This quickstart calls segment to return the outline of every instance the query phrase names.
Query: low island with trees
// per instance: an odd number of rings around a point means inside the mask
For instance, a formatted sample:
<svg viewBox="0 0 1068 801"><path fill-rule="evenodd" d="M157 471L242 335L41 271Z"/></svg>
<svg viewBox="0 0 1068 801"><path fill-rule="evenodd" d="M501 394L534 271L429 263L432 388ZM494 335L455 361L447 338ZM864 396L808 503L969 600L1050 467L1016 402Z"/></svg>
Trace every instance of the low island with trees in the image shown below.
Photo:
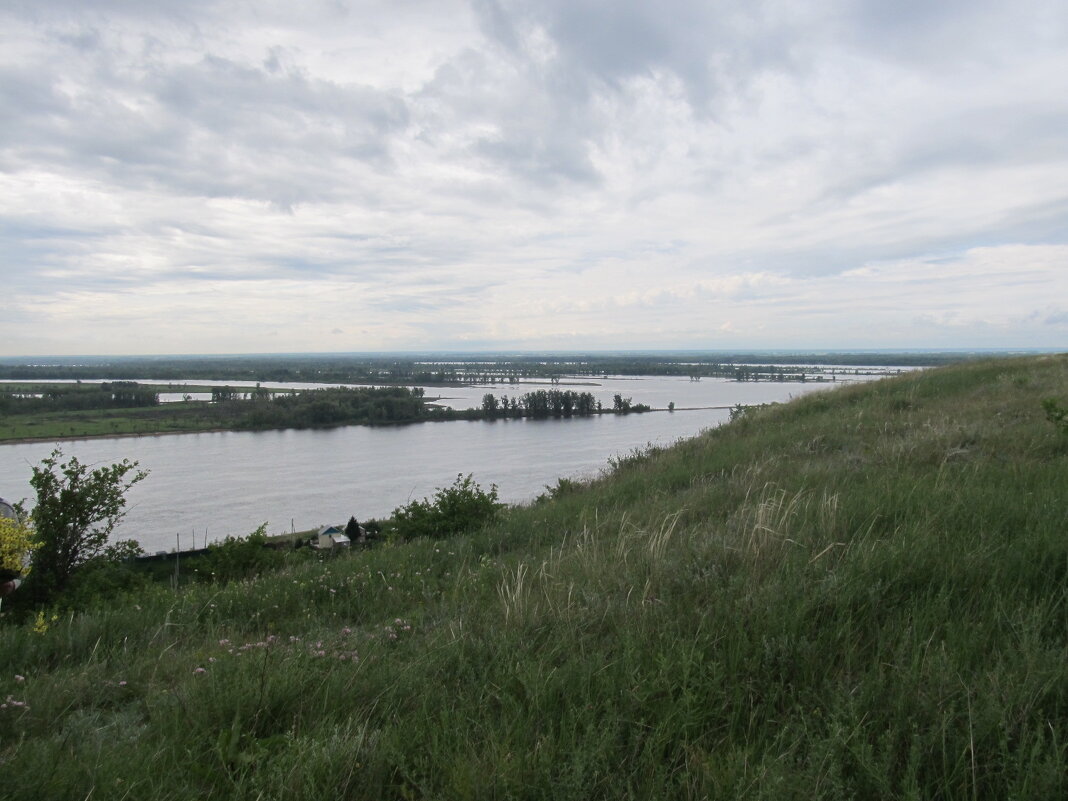
<svg viewBox="0 0 1068 801"><path fill-rule="evenodd" d="M487 394L479 408L458 410L433 403L421 387L387 386L335 387L294 390L218 386L202 388L211 392L210 400L194 400L187 391L183 400L160 403L161 386L130 381L92 383L36 384L30 382L0 385L0 441L159 433L179 433L212 430L257 430L358 425L382 425L442 421L533 417L540 418L583 416L605 413L618 414L651 411L649 407L616 394L612 408L603 408L591 393L557 389L538 390L511 397Z"/></svg>

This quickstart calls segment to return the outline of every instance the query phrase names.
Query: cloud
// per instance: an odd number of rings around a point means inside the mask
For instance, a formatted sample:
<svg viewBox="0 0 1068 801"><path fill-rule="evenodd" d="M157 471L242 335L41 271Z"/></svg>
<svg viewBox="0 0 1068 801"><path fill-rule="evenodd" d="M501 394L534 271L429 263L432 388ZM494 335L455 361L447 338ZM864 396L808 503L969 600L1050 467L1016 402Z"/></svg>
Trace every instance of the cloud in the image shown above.
<svg viewBox="0 0 1068 801"><path fill-rule="evenodd" d="M0 269L7 293L0 338L4 352L256 350L261 337L277 337L273 350L422 348L428 346L572 347L871 346L1064 343L1063 310L1048 299L1063 296L1068 218L1068 9L1053 1L882 4L841 0L816 7L783 0L748 2L553 0L261 3L211 2L52 2L0 8ZM131 342L130 327L153 332Z"/></svg>

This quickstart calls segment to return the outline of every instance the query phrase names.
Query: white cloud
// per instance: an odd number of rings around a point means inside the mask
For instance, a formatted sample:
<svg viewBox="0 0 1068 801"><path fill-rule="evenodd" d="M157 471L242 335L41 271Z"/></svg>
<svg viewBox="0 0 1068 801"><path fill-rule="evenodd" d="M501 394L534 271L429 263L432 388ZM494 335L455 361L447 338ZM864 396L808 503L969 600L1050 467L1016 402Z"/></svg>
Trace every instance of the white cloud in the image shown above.
<svg viewBox="0 0 1068 801"><path fill-rule="evenodd" d="M391 349L437 347L1064 347L1068 224L1068 10L1056 2L879 3L842 0L819 7L793 2L671 3L503 0L382 2L88 4L54 1L0 8L0 266L7 306L0 324L0 354Z"/></svg>

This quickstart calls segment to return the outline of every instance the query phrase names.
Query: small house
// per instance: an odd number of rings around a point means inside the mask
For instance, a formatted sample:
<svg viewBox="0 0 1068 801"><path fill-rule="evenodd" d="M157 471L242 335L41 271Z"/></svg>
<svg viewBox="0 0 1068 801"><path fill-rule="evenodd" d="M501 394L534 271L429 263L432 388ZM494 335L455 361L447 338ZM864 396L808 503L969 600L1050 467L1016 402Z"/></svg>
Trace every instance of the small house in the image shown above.
<svg viewBox="0 0 1068 801"><path fill-rule="evenodd" d="M316 544L319 549L330 549L338 547L346 547L350 546L350 539L345 534L342 529L336 526L324 526L318 530Z"/></svg>

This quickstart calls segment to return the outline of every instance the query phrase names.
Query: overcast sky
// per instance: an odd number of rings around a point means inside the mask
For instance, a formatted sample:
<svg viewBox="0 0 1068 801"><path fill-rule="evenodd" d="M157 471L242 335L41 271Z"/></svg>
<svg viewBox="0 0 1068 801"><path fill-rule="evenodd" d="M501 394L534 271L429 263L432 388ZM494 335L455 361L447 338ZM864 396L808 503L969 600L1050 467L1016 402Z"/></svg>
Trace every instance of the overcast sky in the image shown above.
<svg viewBox="0 0 1068 801"><path fill-rule="evenodd" d="M1068 348L1068 4L1061 0L769 0L286 0L0 0L0 355L417 350L699 348Z"/></svg>

